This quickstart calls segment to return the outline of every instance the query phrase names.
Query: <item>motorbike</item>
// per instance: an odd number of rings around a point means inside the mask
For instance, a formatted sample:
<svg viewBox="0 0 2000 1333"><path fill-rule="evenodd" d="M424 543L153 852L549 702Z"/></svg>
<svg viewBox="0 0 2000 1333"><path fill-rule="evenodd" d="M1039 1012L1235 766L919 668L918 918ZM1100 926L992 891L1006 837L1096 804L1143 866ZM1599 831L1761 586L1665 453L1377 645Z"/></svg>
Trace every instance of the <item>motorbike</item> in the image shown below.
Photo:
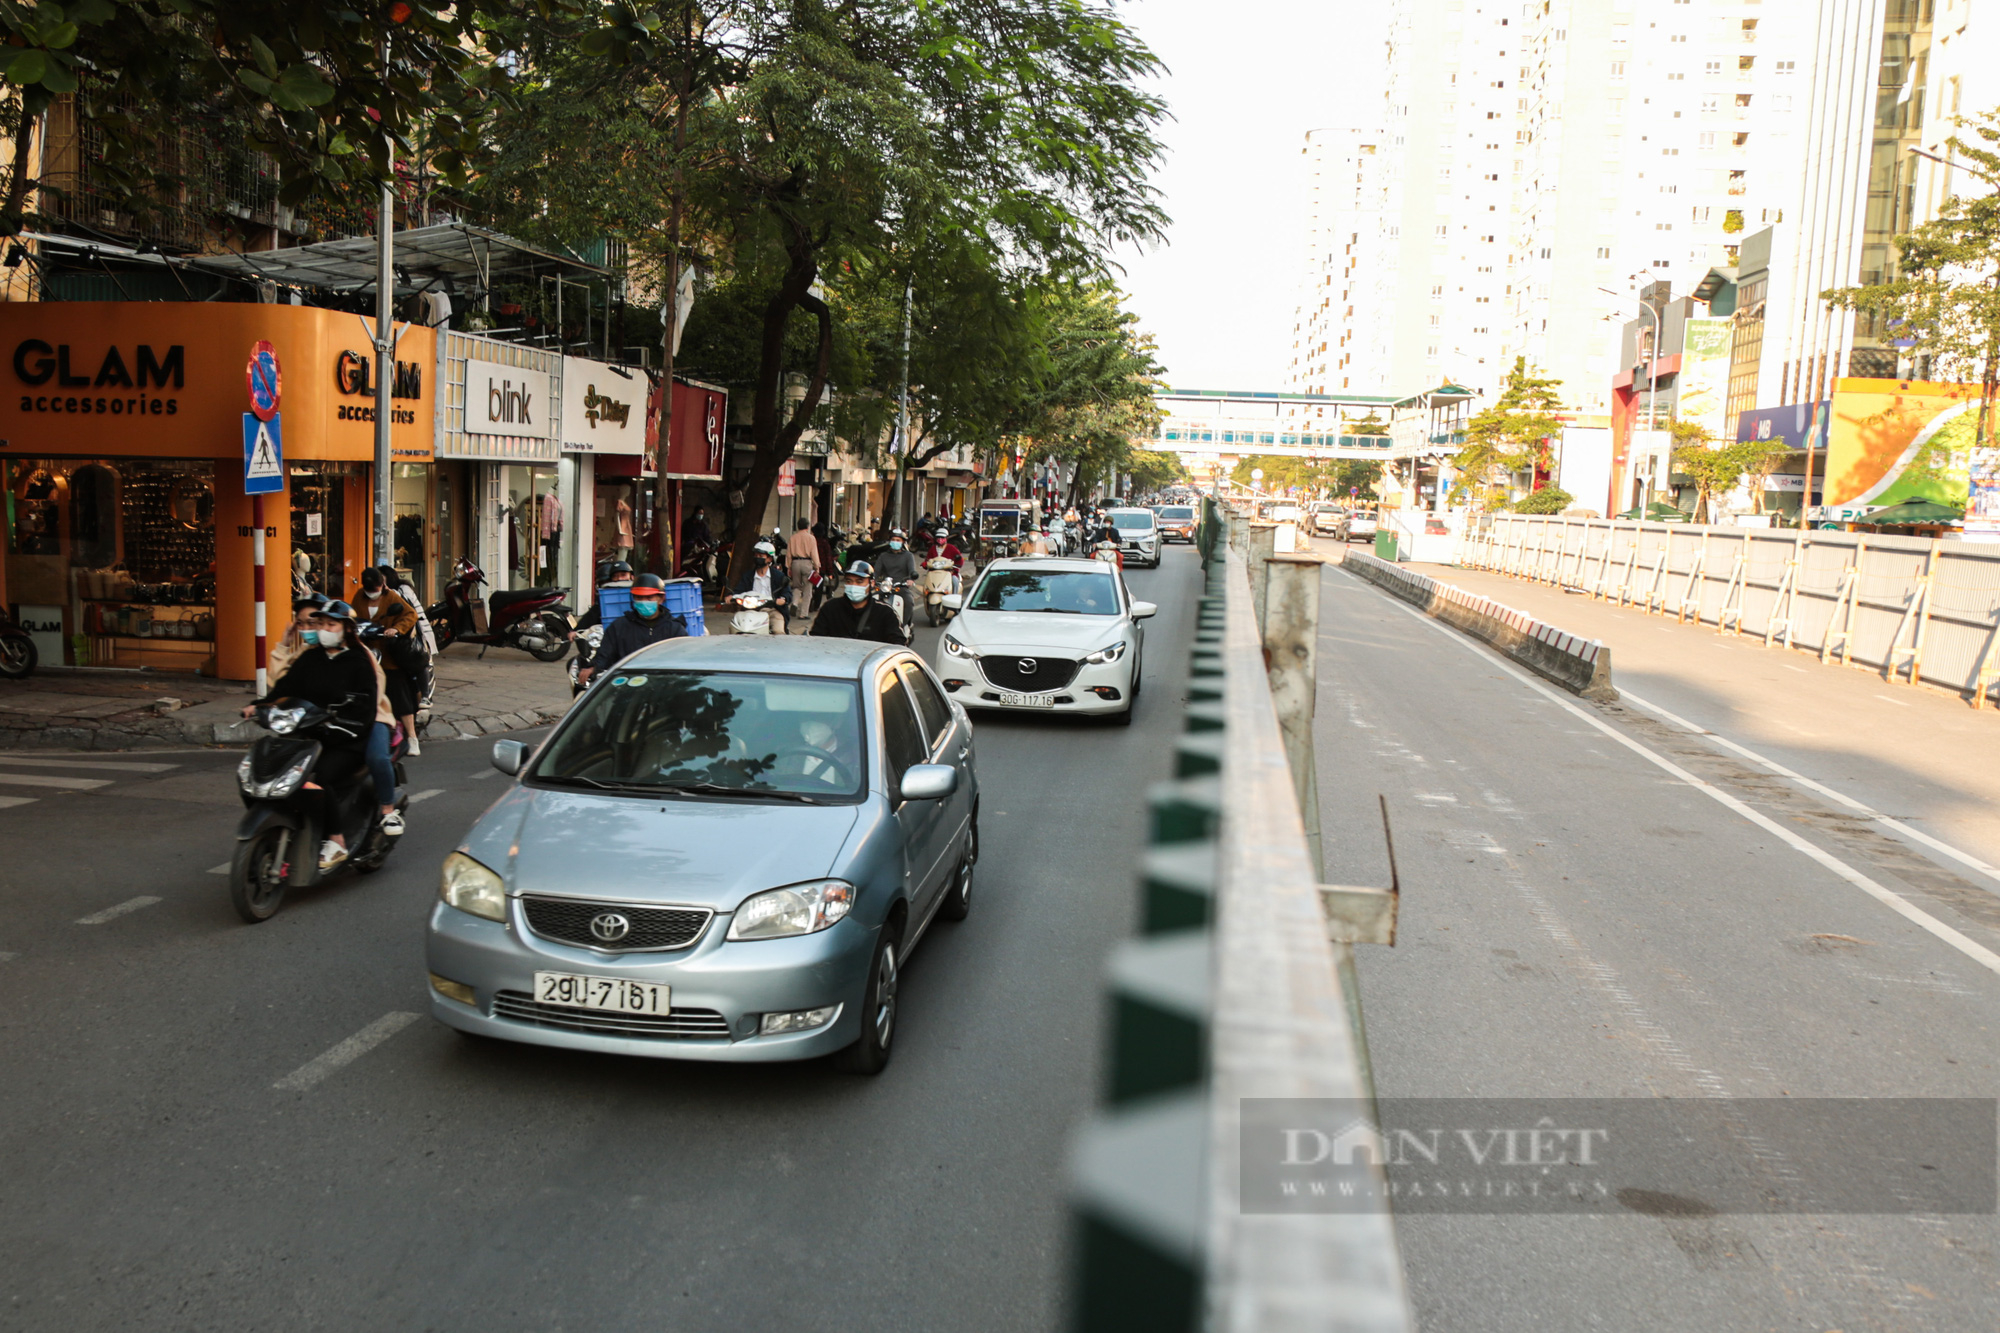
<svg viewBox="0 0 2000 1333"><path fill-rule="evenodd" d="M578 632L577 637L578 651L568 660L567 669L572 687L572 698L581 693L587 686L579 680L581 670L593 660L602 641L604 629L601 623Z"/></svg>
<svg viewBox="0 0 2000 1333"><path fill-rule="evenodd" d="M713 586L719 581L721 574L721 555L723 548L712 540L704 540L704 534L698 532L691 536L679 564L679 577L700 579L705 586Z"/></svg>
<svg viewBox="0 0 2000 1333"><path fill-rule="evenodd" d="M739 594L728 599L731 605L739 608L732 617L731 627L734 634L769 635L776 633L772 624L772 613L764 608L770 606L772 599L746 594Z"/></svg>
<svg viewBox="0 0 2000 1333"><path fill-rule="evenodd" d="M946 597L958 593L960 585L954 561L944 556L936 556L924 561L925 572L921 585L929 624L935 628L950 619L955 613L945 602Z"/></svg>
<svg viewBox="0 0 2000 1333"><path fill-rule="evenodd" d="M542 662L556 662L569 652L576 614L564 603L565 589L547 588L494 592L481 604L476 589L486 582L483 572L468 559L460 558L455 567L455 583L447 589L443 598L425 611L441 650L456 642L519 648Z"/></svg>
<svg viewBox="0 0 2000 1333"><path fill-rule="evenodd" d="M906 646L914 643L913 611L910 584L901 582L889 577L881 577L875 584L877 600L889 607L897 618L900 632Z"/></svg>
<svg viewBox="0 0 2000 1333"><path fill-rule="evenodd" d="M38 651L29 633L10 617L4 609L0 609L0 678L19 679L31 674L38 664Z"/></svg>
<svg viewBox="0 0 2000 1333"><path fill-rule="evenodd" d="M258 739L236 769L245 812L236 832L236 849L228 870L231 902L244 922L259 923L278 913L289 890L307 888L350 870L364 876L380 868L397 841L383 831L370 772L364 763L344 779L320 783L333 795L335 829L317 828L306 784L314 782L329 740L361 740L363 726L341 718L335 711L303 700L280 699L258 707L255 717L268 734ZM320 842L338 831L351 852L339 867L322 873L319 861ZM392 737L391 757L399 789L405 785L403 737ZM407 797L399 798L397 809L406 808Z"/></svg>
<svg viewBox="0 0 2000 1333"><path fill-rule="evenodd" d="M1093 557L1113 564L1122 571L1123 565L1123 556L1121 547L1117 542L1109 541L1101 541L1094 546L1092 552Z"/></svg>

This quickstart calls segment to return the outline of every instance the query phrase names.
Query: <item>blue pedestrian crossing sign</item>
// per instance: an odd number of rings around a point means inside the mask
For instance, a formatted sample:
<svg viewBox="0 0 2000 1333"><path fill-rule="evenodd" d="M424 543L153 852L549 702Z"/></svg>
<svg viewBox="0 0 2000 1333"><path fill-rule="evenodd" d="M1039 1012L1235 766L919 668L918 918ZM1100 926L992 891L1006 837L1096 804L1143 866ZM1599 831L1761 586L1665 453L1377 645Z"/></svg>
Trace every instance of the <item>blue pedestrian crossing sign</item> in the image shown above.
<svg viewBox="0 0 2000 1333"><path fill-rule="evenodd" d="M274 414L269 421L259 420L255 414L245 413L243 417L244 471L244 491L249 495L278 493L284 489L284 474L280 415Z"/></svg>

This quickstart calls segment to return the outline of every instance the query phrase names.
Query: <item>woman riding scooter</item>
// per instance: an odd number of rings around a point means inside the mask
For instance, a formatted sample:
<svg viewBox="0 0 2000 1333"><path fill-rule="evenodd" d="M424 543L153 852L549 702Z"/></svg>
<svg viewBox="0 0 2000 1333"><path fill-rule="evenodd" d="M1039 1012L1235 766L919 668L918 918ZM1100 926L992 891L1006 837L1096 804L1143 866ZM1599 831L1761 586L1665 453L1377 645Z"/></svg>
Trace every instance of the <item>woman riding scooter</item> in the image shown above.
<svg viewBox="0 0 2000 1333"><path fill-rule="evenodd" d="M253 715L257 706L282 698L303 699L327 709L357 730L357 740L350 744L328 742L319 775L340 780L365 765L372 775L383 833L399 837L404 831L403 816L397 811L390 724L379 719L386 706L381 671L372 654L355 641L356 622L353 608L344 602L330 601L314 608L301 635L305 646L266 696L242 711L246 718ZM337 829L334 803L319 782L307 787L318 795L317 825L328 834L319 852L322 871L338 867L349 856L345 838Z"/></svg>

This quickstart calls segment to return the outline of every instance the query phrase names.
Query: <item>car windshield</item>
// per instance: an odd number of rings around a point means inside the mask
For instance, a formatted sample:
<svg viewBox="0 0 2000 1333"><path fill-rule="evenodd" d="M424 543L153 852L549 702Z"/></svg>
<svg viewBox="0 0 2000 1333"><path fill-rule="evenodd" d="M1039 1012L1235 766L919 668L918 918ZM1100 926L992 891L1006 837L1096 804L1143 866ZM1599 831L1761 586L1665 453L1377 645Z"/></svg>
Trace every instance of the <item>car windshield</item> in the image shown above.
<svg viewBox="0 0 2000 1333"><path fill-rule="evenodd" d="M1046 612L1108 616L1118 614L1117 594L1110 573L1000 569L987 572L972 596L968 609L979 611Z"/></svg>
<svg viewBox="0 0 2000 1333"><path fill-rule="evenodd" d="M1160 511L1160 516L1165 519L1174 520L1191 520L1193 516L1193 508L1188 506L1165 506Z"/></svg>
<svg viewBox="0 0 2000 1333"><path fill-rule="evenodd" d="M1119 529L1145 530L1154 526L1153 516L1148 512L1113 512L1110 517L1112 524Z"/></svg>
<svg viewBox="0 0 2000 1333"><path fill-rule="evenodd" d="M591 689L527 776L538 783L644 794L741 795L793 800L856 798L862 793L863 765L858 689L853 681L760 674L639 669L615 671Z"/></svg>

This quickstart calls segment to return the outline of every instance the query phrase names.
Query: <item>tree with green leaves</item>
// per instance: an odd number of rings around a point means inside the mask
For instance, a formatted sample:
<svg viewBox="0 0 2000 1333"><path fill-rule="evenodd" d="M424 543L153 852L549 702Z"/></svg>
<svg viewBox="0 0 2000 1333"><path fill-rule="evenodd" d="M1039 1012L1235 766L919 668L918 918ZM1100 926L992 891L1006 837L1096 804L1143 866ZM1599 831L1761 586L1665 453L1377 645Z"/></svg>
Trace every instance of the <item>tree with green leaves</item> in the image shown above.
<svg viewBox="0 0 2000 1333"><path fill-rule="evenodd" d="M1538 375L1521 355L1505 377L1500 395L1492 405L1473 417L1467 425L1466 441L1451 461L1465 489L1475 502L1503 498L1508 475L1534 466L1546 441L1561 431L1559 381Z"/></svg>
<svg viewBox="0 0 2000 1333"><path fill-rule="evenodd" d="M0 5L0 31L8 51L0 68L0 104L15 151L0 200L0 233L16 234L24 227L26 197L43 183L27 171L45 112L57 96L76 97L81 118L103 135L103 153L92 164L92 188L122 210L144 216L175 196L185 183L174 175L174 136L189 130L263 153L280 171L282 201L292 205L353 182L390 180L392 145L408 153L420 130L430 140L429 168L453 177L465 148L478 138L488 94L505 92L509 74L483 25L488 18L516 7L515 0L412 0L358 5L340 0L8 0Z"/></svg>
<svg viewBox="0 0 2000 1333"><path fill-rule="evenodd" d="M1031 391L1023 395L1006 426L1002 454L1011 449L1030 467L1054 460L1070 473L1068 503L1077 503L1095 487L1127 471L1138 441L1156 438L1161 415L1153 395L1161 374L1151 338L1139 330L1137 318L1123 308L1121 294L1106 282L1038 284L1033 299L1043 330L1043 371Z"/></svg>
<svg viewBox="0 0 2000 1333"><path fill-rule="evenodd" d="M1882 283L1825 290L1820 297L1832 308L1853 310L1866 316L1912 354L1932 358L1934 378L1977 380L1982 387L1973 445L1990 445L1993 431L1993 403L2000 380L2000 191L1969 196L1952 196L1933 220L1896 239L1895 275ZM1976 143L1956 135L1946 141L1959 171L2000 188L2000 110L1957 120L1961 130L1969 129Z"/></svg>
<svg viewBox="0 0 2000 1333"><path fill-rule="evenodd" d="M1699 422L1674 420L1667 423L1671 439L1671 468L1676 473L1687 477L1696 485L1698 499L1691 519L1699 524L1713 519L1714 497L1734 491L1747 473L1766 459L1774 459L1782 454L1767 443L1754 441L1719 444Z"/></svg>

